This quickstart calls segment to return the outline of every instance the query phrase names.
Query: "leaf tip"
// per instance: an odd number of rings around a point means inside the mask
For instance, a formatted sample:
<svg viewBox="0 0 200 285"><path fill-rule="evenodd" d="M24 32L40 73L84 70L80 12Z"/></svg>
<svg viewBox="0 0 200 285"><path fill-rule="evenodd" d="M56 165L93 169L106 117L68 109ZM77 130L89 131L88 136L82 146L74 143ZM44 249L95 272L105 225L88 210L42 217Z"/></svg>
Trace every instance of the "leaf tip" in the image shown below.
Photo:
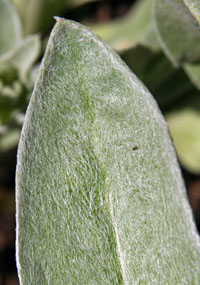
<svg viewBox="0 0 200 285"><path fill-rule="evenodd" d="M56 22L64 21L65 19L61 17L57 16L52 17L56 20Z"/></svg>

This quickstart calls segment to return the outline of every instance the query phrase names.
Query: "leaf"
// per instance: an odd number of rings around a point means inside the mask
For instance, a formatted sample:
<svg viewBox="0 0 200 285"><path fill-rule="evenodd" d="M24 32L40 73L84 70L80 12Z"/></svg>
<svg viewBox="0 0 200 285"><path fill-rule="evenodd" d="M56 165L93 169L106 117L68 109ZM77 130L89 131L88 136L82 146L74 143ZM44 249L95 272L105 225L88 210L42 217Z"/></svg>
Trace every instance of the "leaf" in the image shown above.
<svg viewBox="0 0 200 285"><path fill-rule="evenodd" d="M19 71L20 77L22 81L25 81L27 73L39 55L40 47L40 39L38 35L33 35L28 37L27 37L23 40L17 45L8 53L4 56L0 57L0 62L1 66L3 66L7 67L12 66Z"/></svg>
<svg viewBox="0 0 200 285"><path fill-rule="evenodd" d="M175 66L176 66L185 62L192 62L200 59L200 27L197 21L190 12L188 8L184 4L184 0L164 0L166 1L154 0L154 14L155 18L156 28L158 35L159 40L164 52Z"/></svg>
<svg viewBox="0 0 200 285"><path fill-rule="evenodd" d="M65 1L61 0L52 0L54 1L46 0L28 0L30 1L24 0L15 0L15 3L17 7L21 17L24 33L26 35L27 35L40 32L46 30L52 26L53 22L53 16L58 15L60 14L62 10L66 5Z"/></svg>
<svg viewBox="0 0 200 285"><path fill-rule="evenodd" d="M21 26L20 21L16 12L13 6L9 0L0 0L0 55L1 55L7 52L21 40Z"/></svg>
<svg viewBox="0 0 200 285"><path fill-rule="evenodd" d="M20 134L20 130L19 128L17 129L18 128L10 130L3 135L0 135L0 151L4 151L5 152L11 149L16 146L19 140Z"/></svg>
<svg viewBox="0 0 200 285"><path fill-rule="evenodd" d="M13 64L7 61L1 60L1 56L0 58L0 80L1 84L0 85L11 85L13 82L13 81L17 80L18 76L18 72L17 68L12 65ZM0 87L1 88L2 86Z"/></svg>
<svg viewBox="0 0 200 285"><path fill-rule="evenodd" d="M40 41L38 36L34 35L26 38L18 44L9 52L4 55L0 56L0 125L10 124L13 120L12 115L15 110L25 111L27 104L29 94L33 87L33 80L29 73L33 63L39 55L40 45Z"/></svg>
<svg viewBox="0 0 200 285"><path fill-rule="evenodd" d="M167 117L167 119L169 126L179 158L182 164L185 168L191 172L199 174L200 172L200 131L199 133L200 125L200 111L194 110L196 109L188 107L178 111L170 113Z"/></svg>
<svg viewBox="0 0 200 285"><path fill-rule="evenodd" d="M143 43L155 50L158 49L158 42L154 31L151 12L152 0L142 0L132 7L127 15L121 18L107 23L99 24L95 26L92 26L95 32L111 44L115 49L119 51L128 49L137 43Z"/></svg>
<svg viewBox="0 0 200 285"><path fill-rule="evenodd" d="M111 48L89 29L75 22L59 19L51 35L26 116L18 151L18 159L16 179L17 203L17 262L21 284L161 284L184 284L198 284L200 280L200 255L199 238L196 232L177 161L169 136L167 126L154 100L148 91Z"/></svg>
<svg viewBox="0 0 200 285"><path fill-rule="evenodd" d="M200 63L198 62L196 63L188 63L184 65L184 68L188 76L193 84L199 89L200 89Z"/></svg>
<svg viewBox="0 0 200 285"><path fill-rule="evenodd" d="M14 116L17 110L23 112L25 112L28 102L29 93L30 91L25 88L22 84L21 82L16 80L9 86L1 86L0 89L0 128L2 125L6 125L10 124L12 125L17 121L15 117L16 116Z"/></svg>
<svg viewBox="0 0 200 285"><path fill-rule="evenodd" d="M78 6L81 6L87 3L92 2L103 1L101 0L65 0L66 6L72 8L74 8Z"/></svg>

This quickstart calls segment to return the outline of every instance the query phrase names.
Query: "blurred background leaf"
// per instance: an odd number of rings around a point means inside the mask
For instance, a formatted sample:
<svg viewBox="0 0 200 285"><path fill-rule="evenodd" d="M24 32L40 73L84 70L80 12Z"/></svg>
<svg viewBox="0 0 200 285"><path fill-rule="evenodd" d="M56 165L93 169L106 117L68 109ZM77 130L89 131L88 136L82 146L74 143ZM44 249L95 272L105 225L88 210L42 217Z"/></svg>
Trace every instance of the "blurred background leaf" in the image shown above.
<svg viewBox="0 0 200 285"><path fill-rule="evenodd" d="M154 0L154 12L156 27L157 32L159 41L165 53L175 66L180 64L184 62L193 62L200 59L200 33L199 24L193 16L185 5L183 0L164 0L166 1Z"/></svg>
<svg viewBox="0 0 200 285"><path fill-rule="evenodd" d="M184 97L175 109L166 116L173 139L181 162L183 166L189 170L194 173L200 173L200 99L199 92L195 92L194 89L192 93L192 90L189 95Z"/></svg>
<svg viewBox="0 0 200 285"><path fill-rule="evenodd" d="M20 41L22 36L21 25L18 15L15 9L9 0L0 0L0 51L0 55L1 55L7 52L12 49L12 47Z"/></svg>
<svg viewBox="0 0 200 285"><path fill-rule="evenodd" d="M196 62L198 63L188 63L184 65L184 68L188 76L194 85L199 89L200 89L200 62Z"/></svg>
<svg viewBox="0 0 200 285"><path fill-rule="evenodd" d="M200 173L200 134L199 130L200 126L200 112L194 109L187 106L181 110L174 112L170 113L167 117L168 122L171 134L173 138L174 143L176 146L179 157L181 164L195 173Z"/></svg>
<svg viewBox="0 0 200 285"><path fill-rule="evenodd" d="M153 28L152 9L152 0L140 0L136 4L132 6L128 13L124 16L116 20L111 21L107 23L98 24L96 25L92 25L91 27L94 31L108 42L118 51L130 48L131 47L138 43L146 44L153 49L157 49L158 45L157 39Z"/></svg>
<svg viewBox="0 0 200 285"><path fill-rule="evenodd" d="M20 17L22 22L23 30L24 35L27 35L40 32L50 30L54 22L53 16L62 16L65 12L65 11L95 0L27 0L13 0L19 12Z"/></svg>
<svg viewBox="0 0 200 285"><path fill-rule="evenodd" d="M22 81L26 81L26 77L28 72L38 57L39 56L40 48L40 39L38 35L33 35L27 37L22 40L9 52L4 56L0 57L0 66L12 66L18 70L19 72L19 76Z"/></svg>

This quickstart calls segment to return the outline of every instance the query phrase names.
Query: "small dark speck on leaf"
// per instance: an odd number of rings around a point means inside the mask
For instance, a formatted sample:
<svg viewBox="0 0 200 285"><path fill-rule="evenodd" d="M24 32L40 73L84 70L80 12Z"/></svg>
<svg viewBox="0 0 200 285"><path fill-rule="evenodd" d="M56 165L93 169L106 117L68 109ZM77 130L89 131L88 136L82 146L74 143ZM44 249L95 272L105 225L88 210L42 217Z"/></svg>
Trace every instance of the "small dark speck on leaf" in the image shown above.
<svg viewBox="0 0 200 285"><path fill-rule="evenodd" d="M132 149L133 151L138 150L138 147L136 146L135 145Z"/></svg>

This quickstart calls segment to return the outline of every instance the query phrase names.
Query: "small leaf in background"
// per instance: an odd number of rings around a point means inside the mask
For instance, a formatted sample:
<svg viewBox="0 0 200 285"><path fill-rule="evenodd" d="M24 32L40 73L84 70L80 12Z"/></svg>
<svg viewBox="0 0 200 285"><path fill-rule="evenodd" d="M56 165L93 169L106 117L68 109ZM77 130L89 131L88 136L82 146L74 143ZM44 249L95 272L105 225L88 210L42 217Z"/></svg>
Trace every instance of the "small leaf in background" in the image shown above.
<svg viewBox="0 0 200 285"><path fill-rule="evenodd" d="M184 109L171 113L167 115L167 119L172 137L179 157L180 161L185 168L194 173L200 174L200 110L191 109L188 107L184 108Z"/></svg>
<svg viewBox="0 0 200 285"><path fill-rule="evenodd" d="M199 239L195 230L184 187L174 150L169 137L167 125L150 93L110 47L89 29L75 22L59 19L51 35L26 116L18 151L18 161L16 178L17 194L17 262L21 284L161 284L187 284L200 283L200 256Z"/></svg>
<svg viewBox="0 0 200 285"><path fill-rule="evenodd" d="M4 133L3 138L1 135L0 151L4 151L17 145L19 136L12 135L19 132L19 127L21 127L22 123L20 123L16 120L15 113L21 112L25 112L28 103L29 97L33 87L33 80L31 77L31 69L33 64L37 58L39 54L40 48L40 40L38 35L34 35L28 37L21 41L13 48L8 52L0 57L0 126L8 125L8 130ZM6 147L4 142L8 142ZM11 125L11 131L9 130Z"/></svg>
<svg viewBox="0 0 200 285"><path fill-rule="evenodd" d="M198 62L196 63L190 63L184 64L184 69L186 72L192 83L199 89L200 89L200 63Z"/></svg>
<svg viewBox="0 0 200 285"><path fill-rule="evenodd" d="M15 0L15 3L21 17L24 34L25 35L27 35L40 32L49 28L50 28L53 22L53 16L54 16L60 13L65 5L65 1L61 0L52 0L54 1L48 0Z"/></svg>
<svg viewBox="0 0 200 285"><path fill-rule="evenodd" d="M21 99L19 99L23 89L21 82L19 82L18 77L18 71L12 66L6 65L6 69L3 74L0 71L0 126L8 124L11 119L12 113L17 106L17 102Z"/></svg>
<svg viewBox="0 0 200 285"><path fill-rule="evenodd" d="M9 130L4 134L0 134L0 151L4 151L5 152L15 147L18 143L20 136L21 130L20 128L17 128Z"/></svg>
<svg viewBox="0 0 200 285"><path fill-rule="evenodd" d="M0 55L1 55L7 52L13 48L16 44L20 42L22 36L21 27L20 21L17 13L14 6L12 5L10 0L0 0L0 51Z"/></svg>
<svg viewBox="0 0 200 285"><path fill-rule="evenodd" d="M103 1L101 0L64 0L66 4L66 7L75 8L75 7L84 5L85 3L99 1Z"/></svg>
<svg viewBox="0 0 200 285"><path fill-rule="evenodd" d="M53 19L54 16L62 16L63 11L91 1L93 0L27 0L13 0L18 10L22 20L24 35L27 35L40 32L48 31L52 26L54 22Z"/></svg>
<svg viewBox="0 0 200 285"><path fill-rule="evenodd" d="M153 27L151 8L152 4L152 0L143 0L135 4L131 9L128 14L119 19L108 22L109 23L97 24L95 27L93 24L92 28L95 32L108 42L110 43L112 47L119 51L130 48L137 43L145 43L153 49L158 49L158 43L152 25Z"/></svg>
<svg viewBox="0 0 200 285"><path fill-rule="evenodd" d="M4 86L8 85L10 86L18 77L18 73L19 73L17 69L13 64L8 61L3 59L0 56L0 91Z"/></svg>
<svg viewBox="0 0 200 285"><path fill-rule="evenodd" d="M154 12L157 34L158 32L158 38L163 49L165 53L175 66L185 62L192 62L200 59L200 27L198 22L195 17L191 14L189 9L185 5L183 0L164 0L166 1L154 0Z"/></svg>
<svg viewBox="0 0 200 285"><path fill-rule="evenodd" d="M40 39L38 35L34 35L25 38L8 53L4 57L0 57L0 64L6 66L12 65L14 67L18 70L20 77L21 80L24 81L26 80L27 72L29 71L33 64L36 60L38 58L40 50Z"/></svg>

